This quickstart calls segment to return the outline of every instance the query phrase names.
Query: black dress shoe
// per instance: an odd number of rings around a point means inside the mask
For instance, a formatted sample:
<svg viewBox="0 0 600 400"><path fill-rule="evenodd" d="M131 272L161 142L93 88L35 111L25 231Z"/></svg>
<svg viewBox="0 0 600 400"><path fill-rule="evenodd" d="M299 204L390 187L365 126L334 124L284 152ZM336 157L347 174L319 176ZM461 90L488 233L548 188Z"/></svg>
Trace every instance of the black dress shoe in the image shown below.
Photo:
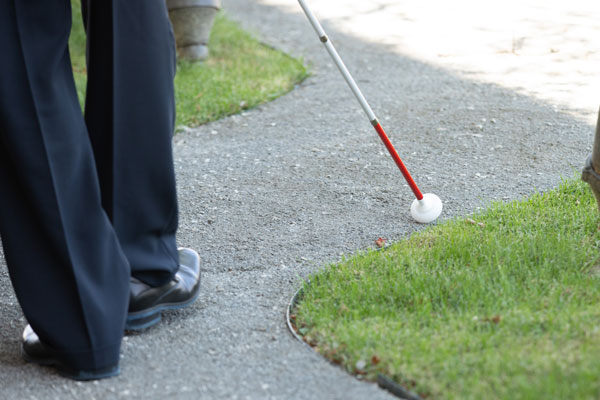
<svg viewBox="0 0 600 400"><path fill-rule="evenodd" d="M97 380L112 377L120 374L120 370L118 365L111 366L97 370L79 370L71 368L63 363L55 350L48 346L42 343L37 335L33 330L30 325L27 325L23 333L22 351L22 355L25 361L35 363L39 365L53 367L63 376L71 379L80 381Z"/></svg>
<svg viewBox="0 0 600 400"><path fill-rule="evenodd" d="M125 329L132 331L142 330L158 323L161 318L161 312L165 310L184 308L195 301L199 294L200 286L200 261L199 256L193 249L179 248L179 254L180 268L171 281L161 287L152 287L132 277L130 287L131 288L129 308Z"/></svg>

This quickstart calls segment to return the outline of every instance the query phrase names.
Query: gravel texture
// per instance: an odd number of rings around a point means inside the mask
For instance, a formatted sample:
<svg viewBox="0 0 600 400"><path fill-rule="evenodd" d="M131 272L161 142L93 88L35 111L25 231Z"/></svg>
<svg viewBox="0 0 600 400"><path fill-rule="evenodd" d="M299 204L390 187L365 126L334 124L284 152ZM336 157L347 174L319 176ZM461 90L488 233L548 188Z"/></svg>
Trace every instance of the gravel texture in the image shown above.
<svg viewBox="0 0 600 400"><path fill-rule="evenodd" d="M305 59L314 74L291 93L259 108L193 130L185 129L175 137L175 156L181 206L180 244L198 249L203 261L203 291L197 303L184 310L167 314L161 324L141 334L126 337L123 345L122 374L118 378L81 385L58 377L51 370L25 364L19 356L19 338L25 323L12 292L4 263L0 268L0 399L119 399L123 398L232 399L393 399L374 384L360 382L295 341L286 329L285 308L304 277L343 256L372 246L379 236L396 241L423 227L410 220L409 209L413 196L295 2L279 0L223 0L228 14L273 46ZM489 201L514 199L557 186L562 177L571 177L579 171L592 145L593 129L589 121L595 107L574 110L557 97L526 95L506 82L499 84L480 73L474 79L448 57L437 63L400 50L367 31L358 35L355 21L330 16L322 22L423 192L435 192L445 203L443 218L464 215L485 206ZM367 17L390 21L390 10L380 1L346 0L339 14L352 15L353 8L372 6ZM325 8L339 0L315 1L315 11L328 15ZM414 23L408 15L399 16L395 24Z"/></svg>

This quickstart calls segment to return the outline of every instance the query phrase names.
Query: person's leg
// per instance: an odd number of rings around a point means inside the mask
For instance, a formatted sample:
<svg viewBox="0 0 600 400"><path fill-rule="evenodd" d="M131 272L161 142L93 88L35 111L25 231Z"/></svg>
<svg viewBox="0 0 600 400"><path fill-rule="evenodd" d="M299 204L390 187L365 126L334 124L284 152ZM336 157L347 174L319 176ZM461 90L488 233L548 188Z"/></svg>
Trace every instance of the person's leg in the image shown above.
<svg viewBox="0 0 600 400"><path fill-rule="evenodd" d="M87 28L89 53L88 83L85 116L93 147L101 186L102 203L112 223L131 266L132 276L152 286L161 286L172 280L179 267L178 254L175 238L178 213L172 150L172 137L174 126L174 102L175 46L164 0L87 0L83 8Z"/></svg>
<svg viewBox="0 0 600 400"><path fill-rule="evenodd" d="M75 90L68 50L68 39L71 25L70 4L69 0L0 0L0 47L3 51L0 66L0 232L11 280L25 316L44 344L52 348L63 364L74 370L94 371L118 364L129 295L129 267L110 222L102 208L98 181L91 147Z"/></svg>

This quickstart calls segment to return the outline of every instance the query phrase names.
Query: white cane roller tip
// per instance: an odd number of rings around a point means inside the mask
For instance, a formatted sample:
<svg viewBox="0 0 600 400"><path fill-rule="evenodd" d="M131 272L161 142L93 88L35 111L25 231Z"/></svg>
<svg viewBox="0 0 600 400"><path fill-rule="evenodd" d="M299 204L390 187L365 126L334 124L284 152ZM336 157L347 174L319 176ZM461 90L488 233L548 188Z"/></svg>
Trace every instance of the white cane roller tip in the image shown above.
<svg viewBox="0 0 600 400"><path fill-rule="evenodd" d="M440 215L443 207L442 202L438 196L431 193L424 194L424 195L422 200L414 200L411 206L411 215L415 221L419 222L424 224L432 222L437 219Z"/></svg>

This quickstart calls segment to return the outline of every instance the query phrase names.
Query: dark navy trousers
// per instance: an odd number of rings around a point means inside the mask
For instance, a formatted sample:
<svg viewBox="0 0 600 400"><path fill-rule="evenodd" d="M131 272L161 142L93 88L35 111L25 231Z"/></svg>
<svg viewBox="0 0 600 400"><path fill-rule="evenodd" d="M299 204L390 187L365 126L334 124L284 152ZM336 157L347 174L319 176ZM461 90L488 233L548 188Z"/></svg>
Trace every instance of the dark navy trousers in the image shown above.
<svg viewBox="0 0 600 400"><path fill-rule="evenodd" d="M156 287L171 279L179 267L175 239L178 215L172 152L174 109L173 81L175 70L175 50L173 36L164 0L88 0L84 7L88 38L88 81L85 116L81 112L74 85L68 47L71 19L70 0L0 0L0 233L11 280L25 316L42 341L58 350L68 365L81 369L97 369L117 363L129 298L129 276L134 276Z"/></svg>

